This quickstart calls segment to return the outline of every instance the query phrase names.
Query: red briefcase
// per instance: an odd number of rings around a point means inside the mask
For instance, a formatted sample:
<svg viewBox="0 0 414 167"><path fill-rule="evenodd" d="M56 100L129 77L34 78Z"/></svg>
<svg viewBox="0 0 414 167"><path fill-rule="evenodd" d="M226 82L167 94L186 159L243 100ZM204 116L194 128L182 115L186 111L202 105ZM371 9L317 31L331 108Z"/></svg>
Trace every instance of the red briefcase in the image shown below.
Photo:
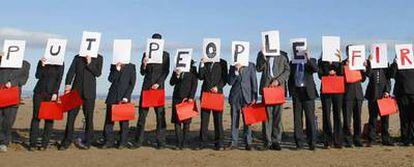
<svg viewBox="0 0 414 167"><path fill-rule="evenodd" d="M264 104L253 104L253 105L241 108L244 115L244 120L246 124L247 125L251 125L253 124L262 122L267 120L267 114L266 109Z"/></svg>
<svg viewBox="0 0 414 167"><path fill-rule="evenodd" d="M379 111L381 116L384 116L396 113L398 113L398 108L397 103L395 99L391 97L387 97L389 98L385 98L379 99L377 100Z"/></svg>
<svg viewBox="0 0 414 167"><path fill-rule="evenodd" d="M150 90L143 90L142 93L142 102L141 107L145 108L152 107L160 107L165 105L165 93L164 89L155 89L157 90L152 89Z"/></svg>
<svg viewBox="0 0 414 167"><path fill-rule="evenodd" d="M60 99L63 109L64 112L66 112L82 105L83 103L83 101L79 94L77 90L72 90L72 91L61 96Z"/></svg>
<svg viewBox="0 0 414 167"><path fill-rule="evenodd" d="M201 104L201 108L207 110L212 110L216 112L223 112L224 106L224 95L220 93L203 92L202 95Z"/></svg>
<svg viewBox="0 0 414 167"><path fill-rule="evenodd" d="M123 103L119 104L113 104L111 109L112 113L111 118L112 121L123 121L134 120L135 118L135 108L134 104L130 103Z"/></svg>
<svg viewBox="0 0 414 167"><path fill-rule="evenodd" d="M340 94L345 92L344 77L340 76L323 76L321 81L322 87L322 94Z"/></svg>
<svg viewBox="0 0 414 167"><path fill-rule="evenodd" d="M358 82L362 80L362 76L360 71L358 70L350 70L348 66L344 66L344 70L345 78L346 83L353 83Z"/></svg>
<svg viewBox="0 0 414 167"><path fill-rule="evenodd" d="M279 105L285 103L285 91L283 87L277 86L279 87L267 87L263 88L263 94L264 104L267 105Z"/></svg>
<svg viewBox="0 0 414 167"><path fill-rule="evenodd" d="M195 101L189 102L190 101L185 101L176 105L175 105L177 113L177 116L180 122L184 121L185 120L189 119L198 115L197 109L195 103Z"/></svg>
<svg viewBox="0 0 414 167"><path fill-rule="evenodd" d="M0 108L2 108L17 105L20 103L20 92L18 87L10 87L12 88L0 89Z"/></svg>
<svg viewBox="0 0 414 167"><path fill-rule="evenodd" d="M41 102L39 112L38 118L44 120L62 120L63 118L63 110L62 105L56 102Z"/></svg>

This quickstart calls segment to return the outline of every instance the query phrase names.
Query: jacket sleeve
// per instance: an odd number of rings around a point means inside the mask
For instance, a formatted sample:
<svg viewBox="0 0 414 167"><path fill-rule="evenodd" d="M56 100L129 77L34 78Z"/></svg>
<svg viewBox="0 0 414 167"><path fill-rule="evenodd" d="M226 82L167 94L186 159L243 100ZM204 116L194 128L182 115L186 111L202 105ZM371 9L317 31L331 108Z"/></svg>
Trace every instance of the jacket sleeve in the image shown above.
<svg viewBox="0 0 414 167"><path fill-rule="evenodd" d="M86 67L95 77L99 77L102 73L102 68L103 60L102 56L99 56L99 54L95 61L92 60L91 63L89 63Z"/></svg>
<svg viewBox="0 0 414 167"><path fill-rule="evenodd" d="M397 63L395 62L393 62L388 69L387 74L389 79L390 78L395 78L398 70Z"/></svg>
<svg viewBox="0 0 414 167"><path fill-rule="evenodd" d="M145 55L147 54L143 53L141 64L140 69L140 74L144 76L145 75L147 74L148 70L146 67L144 69L144 63L143 62L145 58Z"/></svg>
<svg viewBox="0 0 414 167"><path fill-rule="evenodd" d="M66 85L71 85L75 76L76 66L77 62L76 64L77 58L79 56L75 56L69 69L66 75L65 84Z"/></svg>
<svg viewBox="0 0 414 167"><path fill-rule="evenodd" d="M305 65L306 70L311 73L315 73L318 72L319 68L318 70L318 66L315 59L313 58L311 58Z"/></svg>
<svg viewBox="0 0 414 167"><path fill-rule="evenodd" d="M251 91L252 95L252 99L256 100L257 102L258 96L258 83L256 75L256 68L255 64L252 64L253 68L251 71L250 78L251 76L251 80L252 86L251 84L252 93Z"/></svg>
<svg viewBox="0 0 414 167"><path fill-rule="evenodd" d="M35 78L38 79L40 79L43 73L43 67L41 61L38 61L36 70L35 74Z"/></svg>
<svg viewBox="0 0 414 167"><path fill-rule="evenodd" d="M276 79L280 84L281 85L285 85L285 84L289 77L290 71L290 66L287 60L284 56L281 57L283 57L282 61L283 59L283 72L277 77L273 79Z"/></svg>
<svg viewBox="0 0 414 167"><path fill-rule="evenodd" d="M203 66L201 62L200 61L199 68L198 75L197 75L200 80L204 80L205 78L206 73L205 68L205 63Z"/></svg>
<svg viewBox="0 0 414 167"><path fill-rule="evenodd" d="M191 86L191 90L189 98L194 99L195 97L196 92L197 90L198 84L198 80L196 75L197 75L196 71L196 67L191 67L193 68L192 73L193 74Z"/></svg>
<svg viewBox="0 0 414 167"><path fill-rule="evenodd" d="M221 68L222 72L221 70L221 80L219 81L219 85L222 89L225 86L228 80L228 71L227 62L223 60L220 61Z"/></svg>
<svg viewBox="0 0 414 167"><path fill-rule="evenodd" d="M169 82L171 86L174 86L179 80L178 76L177 78L177 73L174 71L171 76L170 81L171 82Z"/></svg>
<svg viewBox="0 0 414 167"><path fill-rule="evenodd" d="M18 86L20 87L26 84L29 77L30 69L30 65L27 61L23 61L23 65L21 69L18 74L17 79Z"/></svg>
<svg viewBox="0 0 414 167"><path fill-rule="evenodd" d="M259 72L263 72L266 68L266 60L262 52L260 51L257 56L256 63L256 70Z"/></svg>
<svg viewBox="0 0 414 167"><path fill-rule="evenodd" d="M64 64L61 66L57 66L58 74L58 75L55 82L56 85L54 87L55 89L53 90L54 94L58 94L59 93L59 89L61 84L64 72Z"/></svg>
<svg viewBox="0 0 414 167"><path fill-rule="evenodd" d="M367 61L367 64L366 69L364 73L365 76L368 77L372 77L373 73L371 66L371 65L370 61Z"/></svg>
<svg viewBox="0 0 414 167"><path fill-rule="evenodd" d="M240 78L240 74L238 75L236 75L236 70L235 66L230 66L230 68L228 76L228 84L230 85L234 85L232 84L236 83L236 81L240 80L241 76Z"/></svg>
<svg viewBox="0 0 414 167"><path fill-rule="evenodd" d="M111 65L110 69L110 73L108 77L108 81L112 83L118 79L119 77L120 72L116 69L116 65Z"/></svg>
<svg viewBox="0 0 414 167"><path fill-rule="evenodd" d="M162 71L162 75L158 78L157 83L158 85L162 85L166 79L169 73L170 67L169 53L165 52L164 51L163 58Z"/></svg>
<svg viewBox="0 0 414 167"><path fill-rule="evenodd" d="M132 93L134 89L136 82L136 69L135 65L132 65L131 71L132 69L132 71L130 75L129 85L125 93L127 93L124 96L124 98L130 99L128 100L130 101Z"/></svg>

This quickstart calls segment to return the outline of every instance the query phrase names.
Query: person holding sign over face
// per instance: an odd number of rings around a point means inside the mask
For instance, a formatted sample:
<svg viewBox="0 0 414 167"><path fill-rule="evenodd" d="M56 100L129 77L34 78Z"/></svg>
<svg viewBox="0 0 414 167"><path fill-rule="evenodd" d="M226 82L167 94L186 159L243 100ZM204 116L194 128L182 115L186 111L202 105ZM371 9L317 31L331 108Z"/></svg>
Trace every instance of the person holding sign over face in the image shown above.
<svg viewBox="0 0 414 167"><path fill-rule="evenodd" d="M267 32L262 32L262 41L263 49L258 53L256 63L256 67L257 71L262 73L260 81L260 86L259 91L260 95L263 95L263 88L268 87L281 87L285 90L285 84L288 79L290 72L290 68L288 60L287 53L280 50L279 31L271 31ZM277 150L281 150L282 130L282 105L272 105L266 107L268 117L267 121L263 123L262 129L264 141L264 150L270 149Z"/></svg>
<svg viewBox="0 0 414 167"><path fill-rule="evenodd" d="M48 44L45 51L45 55L38 62L36 71L35 76L38 81L33 91L33 115L31 123L30 132L30 139L29 150L33 150L36 148L43 150L47 149L49 143L49 139L51 135L54 121L52 120L44 120L44 131L42 137L42 141L40 145L38 144L39 130L39 125L40 121L39 116L39 111L41 102L57 101L58 99L59 90L63 75L64 71L64 63L63 63L65 51L64 49L66 46L66 40L62 40L64 44L53 43L58 39L49 39ZM59 59L59 61L52 63L50 59Z"/></svg>
<svg viewBox="0 0 414 167"><path fill-rule="evenodd" d="M141 75L143 75L144 79L142 87L142 91L148 90L164 90L164 84L169 72L169 65L170 61L169 57L169 53L163 50L164 46L164 41L159 33L155 33L149 41L147 47L147 51L143 55L142 62L140 70ZM165 110L164 105L160 107L154 107L155 112L156 116L156 137L157 143L156 148L161 149L165 148L166 141L165 138L166 125L165 114ZM144 140L145 126L146 118L150 108L142 108L142 92L141 93L140 105L139 112L139 117L137 125L134 148L138 148L142 146Z"/></svg>
<svg viewBox="0 0 414 167"><path fill-rule="evenodd" d="M14 87L18 87L20 91L19 98L21 94L21 89L23 85L25 85L29 77L30 63L29 63L23 59L25 47L25 41L9 40L5 40L4 45L3 52L0 56L0 89L8 89ZM12 139L11 130L15 121L17 112L19 104L11 106L5 107L0 108L0 152L7 152L7 148L10 143ZM9 96L7 95L1 94L0 96Z"/></svg>
<svg viewBox="0 0 414 167"><path fill-rule="evenodd" d="M114 122L112 119L112 106L116 104L125 103L131 103L131 95L133 91L135 85L136 79L136 71L135 64L130 63L132 44L132 40L114 40L113 60L110 69L108 80L111 83L105 103L107 104L104 131L104 143L102 148L111 148L115 147L115 139L113 130ZM117 146L119 150L120 149L127 147L128 138L129 122L128 120L119 121L120 129L120 139Z"/></svg>
<svg viewBox="0 0 414 167"><path fill-rule="evenodd" d="M206 92L219 94L223 94L223 88L227 82L228 73L227 62L223 59L220 58L220 39L204 39L204 46L203 50L204 54L199 66L199 79L203 81L201 93L201 100L204 93L202 92ZM214 121L215 141L215 150L223 150L224 148L223 141L224 137L223 122L223 111L217 111L205 109L201 108L201 123L200 138L201 142L200 145L200 149L202 149L206 146L208 137L208 128L210 117L210 113L212 113Z"/></svg>
<svg viewBox="0 0 414 167"><path fill-rule="evenodd" d="M365 79L364 71L359 68L355 69L356 66L363 67L365 70L366 63L364 62L357 65L356 58L360 58L364 60L365 50L363 46L361 51L357 45L354 45L357 47L352 49L353 45L346 45L346 51L348 58L343 61L344 71L346 80L345 83L345 91L343 99L343 114L344 126L343 124L344 141L345 147L351 148L353 143L357 147L362 147L361 138L361 112L362 104L364 99L363 90L361 84ZM351 130L351 121L352 119L354 133L352 137ZM350 68L353 66L354 70Z"/></svg>
<svg viewBox="0 0 414 167"><path fill-rule="evenodd" d="M393 93L397 100L399 110L401 137L401 141L404 146L409 146L410 144L414 144L414 133L413 135L414 127L414 116L413 112L414 104L414 59L413 48L412 44L399 44L395 46L396 57L394 61L391 65L389 70L391 79L393 77L395 81Z"/></svg>
<svg viewBox="0 0 414 167"><path fill-rule="evenodd" d="M332 141L335 148L342 148L342 128L341 113L343 101L343 93L334 93L330 94L322 92L321 97L323 116L323 122L324 144L324 148L327 149L332 146ZM340 41L339 37L323 37L322 44L323 50L322 57L318 61L319 70L318 71L318 75L321 80L325 76L343 76L343 66L341 62L342 56L340 49ZM334 130L332 133L331 114L333 110L333 116ZM321 89L325 85L321 84Z"/></svg>
<svg viewBox="0 0 414 167"><path fill-rule="evenodd" d="M295 44L296 42L292 43L294 57L290 64L290 68L291 70L288 82L289 92L292 97L293 102L294 120L294 136L296 144L296 149L303 149L304 140L303 129L303 113L305 113L306 123L306 133L308 145L310 150L314 150L317 138L315 123L315 100L318 96L313 76L314 73L318 72L318 67L316 63L316 59L312 58L310 52L306 47L302 49L298 47L301 44Z"/></svg>
<svg viewBox="0 0 414 167"><path fill-rule="evenodd" d="M177 149L183 149L186 141L187 135L189 133L191 118L189 119L180 121L178 117L177 112L176 105L185 102L195 102L194 99L198 84L197 71L197 67L193 64L196 62L191 59L192 49L178 49L176 57L176 68L173 73L170 79L170 85L174 87L172 103L172 109L171 122L174 123L175 132L177 140ZM185 61L189 59L191 61Z"/></svg>
<svg viewBox="0 0 414 167"><path fill-rule="evenodd" d="M77 90L83 101L82 109L86 122L84 139L78 139L76 144L81 149L89 149L93 140L93 115L95 106L96 92L96 78L102 75L102 71L103 57L98 53L101 34L93 32L84 32L81 44L81 48L79 54L74 57L71 65L66 75L65 85L65 94ZM68 111L65 133L64 137L59 146L59 150L66 150L71 144L73 140L74 128L74 124L80 108L78 107Z"/></svg>

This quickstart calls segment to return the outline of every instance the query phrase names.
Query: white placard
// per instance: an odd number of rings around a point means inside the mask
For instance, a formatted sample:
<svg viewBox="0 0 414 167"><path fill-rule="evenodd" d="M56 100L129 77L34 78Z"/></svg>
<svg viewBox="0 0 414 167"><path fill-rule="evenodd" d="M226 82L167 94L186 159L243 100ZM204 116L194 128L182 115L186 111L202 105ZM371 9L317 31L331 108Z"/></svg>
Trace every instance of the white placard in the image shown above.
<svg viewBox="0 0 414 167"><path fill-rule="evenodd" d="M388 68L388 61L387 48L387 44L385 43L382 43L378 44L372 44L371 47L371 52L370 64L372 69L384 68Z"/></svg>
<svg viewBox="0 0 414 167"><path fill-rule="evenodd" d="M113 49L113 57L112 64L116 64L120 62L121 63L125 64L129 64L130 62L132 47L132 40L130 39L116 39L114 40Z"/></svg>
<svg viewBox="0 0 414 167"><path fill-rule="evenodd" d="M174 61L175 59L176 69L180 69L183 72L188 72L190 71L192 56L193 49L177 49L176 55Z"/></svg>
<svg viewBox="0 0 414 167"><path fill-rule="evenodd" d="M203 57L206 58L207 62L218 62L220 61L221 45L221 40L218 38L205 38L203 42Z"/></svg>
<svg viewBox="0 0 414 167"><path fill-rule="evenodd" d="M396 45L395 46L396 58L398 69L414 69L414 64L413 49L413 45L411 44L398 44Z"/></svg>
<svg viewBox="0 0 414 167"><path fill-rule="evenodd" d="M280 40L279 31L275 30L274 31L270 31L262 32L262 47L263 47L262 51L265 56L279 56L280 54Z"/></svg>
<svg viewBox="0 0 414 167"><path fill-rule="evenodd" d="M340 37L334 36L323 36L322 39L322 61L335 62L339 62L343 59L341 58L339 58L336 54L340 48Z"/></svg>
<svg viewBox="0 0 414 167"><path fill-rule="evenodd" d="M243 41L233 41L232 44L232 55L233 65L237 64L237 63L241 65L242 66L248 66L249 62L250 47L249 42Z"/></svg>
<svg viewBox="0 0 414 167"><path fill-rule="evenodd" d="M305 38L298 38L294 39L291 39L293 57L292 55L292 63L296 64L297 63L302 63L306 62L305 53L307 49L307 39Z"/></svg>
<svg viewBox="0 0 414 167"><path fill-rule="evenodd" d="M1 58L0 68L21 68L23 63L25 48L25 44L26 42L22 40L5 40L4 43L3 51L4 55Z"/></svg>
<svg viewBox="0 0 414 167"><path fill-rule="evenodd" d="M364 63L366 59L365 56L365 45L351 45L350 47L349 45L348 60L350 70L364 70L365 68Z"/></svg>
<svg viewBox="0 0 414 167"><path fill-rule="evenodd" d="M63 65L64 61L64 58L67 44L67 40L65 39L48 39L47 44L45 50L44 58L46 59L45 64L56 65Z"/></svg>
<svg viewBox="0 0 414 167"><path fill-rule="evenodd" d="M162 39L147 39L146 56L148 59L148 63L151 64L162 64L163 62L163 57L164 47L165 41Z"/></svg>
<svg viewBox="0 0 414 167"><path fill-rule="evenodd" d="M98 56L98 53L100 45L101 37L101 33L97 32L92 32L84 31L83 34L81 43L80 48L79 56L84 57L89 56L95 58Z"/></svg>

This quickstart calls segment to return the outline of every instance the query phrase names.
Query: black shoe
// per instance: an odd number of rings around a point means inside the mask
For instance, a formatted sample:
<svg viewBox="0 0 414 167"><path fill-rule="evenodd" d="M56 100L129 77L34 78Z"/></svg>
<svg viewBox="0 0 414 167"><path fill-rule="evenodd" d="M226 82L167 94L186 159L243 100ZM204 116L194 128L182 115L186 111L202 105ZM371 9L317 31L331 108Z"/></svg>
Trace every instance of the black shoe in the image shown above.
<svg viewBox="0 0 414 167"><path fill-rule="evenodd" d="M361 141L355 141L354 143L355 147L363 147L363 143L362 145Z"/></svg>
<svg viewBox="0 0 414 167"><path fill-rule="evenodd" d="M303 144L296 144L296 150L300 150L304 148Z"/></svg>
<svg viewBox="0 0 414 167"><path fill-rule="evenodd" d="M340 144L336 144L335 143L334 148L338 149L342 149L344 147Z"/></svg>
<svg viewBox="0 0 414 167"><path fill-rule="evenodd" d="M81 141L78 141L76 144L77 147L82 150L89 150L90 149L90 145L85 144Z"/></svg>
<svg viewBox="0 0 414 167"><path fill-rule="evenodd" d="M394 146L396 145L392 142L388 141L384 141L383 143L382 141L382 145L387 146Z"/></svg>
<svg viewBox="0 0 414 167"><path fill-rule="evenodd" d="M164 147L166 147L164 143L157 143L156 148L156 149L161 150L166 148Z"/></svg>
<svg viewBox="0 0 414 167"><path fill-rule="evenodd" d="M351 143L349 142L345 142L345 145L343 145L347 148L352 148L353 147Z"/></svg>
<svg viewBox="0 0 414 167"><path fill-rule="evenodd" d="M203 143L201 143L199 144L197 149L201 150L206 148L206 145Z"/></svg>
<svg viewBox="0 0 414 167"><path fill-rule="evenodd" d="M331 145L333 144L325 142L323 148L324 149L328 149L333 146Z"/></svg>
<svg viewBox="0 0 414 167"><path fill-rule="evenodd" d="M106 143L102 145L104 146L101 147L101 149L107 149L114 148L114 144Z"/></svg>
<svg viewBox="0 0 414 167"><path fill-rule="evenodd" d="M238 148L237 145L231 144L227 146L226 145L225 150L234 150Z"/></svg>
<svg viewBox="0 0 414 167"><path fill-rule="evenodd" d="M215 150L218 151L223 151L224 149L223 144L217 143L215 145Z"/></svg>
<svg viewBox="0 0 414 167"><path fill-rule="evenodd" d="M62 144L58 146L58 150L60 151L64 151L68 149L69 147L69 145L63 144Z"/></svg>
<svg viewBox="0 0 414 167"><path fill-rule="evenodd" d="M48 147L49 146L46 145L38 147L39 152L40 151L44 151L47 150Z"/></svg>
<svg viewBox="0 0 414 167"><path fill-rule="evenodd" d="M275 150L280 151L282 149L280 145L281 144L275 143L271 145L270 148L271 150Z"/></svg>
<svg viewBox="0 0 414 167"><path fill-rule="evenodd" d="M127 148L128 148L127 144L121 144L119 145L118 145L117 149L121 150Z"/></svg>
<svg viewBox="0 0 414 167"><path fill-rule="evenodd" d="M270 149L270 146L268 145L263 145L263 146L258 148L258 150L262 151L266 151Z"/></svg>
<svg viewBox="0 0 414 167"><path fill-rule="evenodd" d="M310 144L309 146L309 150L314 151L316 149L315 144Z"/></svg>
<svg viewBox="0 0 414 167"><path fill-rule="evenodd" d="M250 151L253 149L251 145L246 145L245 148L245 150Z"/></svg>
<svg viewBox="0 0 414 167"><path fill-rule="evenodd" d="M375 142L369 141L366 145L366 147L371 147L375 145Z"/></svg>

